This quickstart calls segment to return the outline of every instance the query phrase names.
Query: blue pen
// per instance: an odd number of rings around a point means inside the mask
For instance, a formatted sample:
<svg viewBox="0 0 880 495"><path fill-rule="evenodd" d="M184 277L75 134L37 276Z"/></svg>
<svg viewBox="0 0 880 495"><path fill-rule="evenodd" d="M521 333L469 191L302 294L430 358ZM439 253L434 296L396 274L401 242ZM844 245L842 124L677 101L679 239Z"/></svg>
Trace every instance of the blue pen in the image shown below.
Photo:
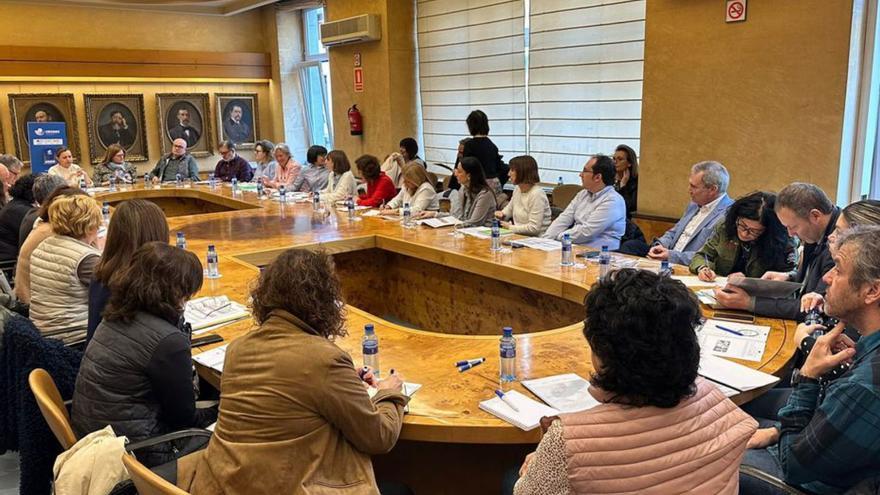
<svg viewBox="0 0 880 495"><path fill-rule="evenodd" d="M473 362L458 366L458 368L459 372L463 372L475 367L481 364L485 361L485 358L481 358L480 360L473 360Z"/></svg>
<svg viewBox="0 0 880 495"><path fill-rule="evenodd" d="M738 336L744 336L744 334L736 330L735 330L721 326L716 324L715 327L716 328Z"/></svg>
<svg viewBox="0 0 880 495"><path fill-rule="evenodd" d="M467 365L472 365L484 362L486 358L477 358L475 359L471 359L459 361L455 363L456 368L457 367Z"/></svg>
<svg viewBox="0 0 880 495"><path fill-rule="evenodd" d="M516 412L520 412L519 408L501 391L496 389L495 393L498 397Z"/></svg>

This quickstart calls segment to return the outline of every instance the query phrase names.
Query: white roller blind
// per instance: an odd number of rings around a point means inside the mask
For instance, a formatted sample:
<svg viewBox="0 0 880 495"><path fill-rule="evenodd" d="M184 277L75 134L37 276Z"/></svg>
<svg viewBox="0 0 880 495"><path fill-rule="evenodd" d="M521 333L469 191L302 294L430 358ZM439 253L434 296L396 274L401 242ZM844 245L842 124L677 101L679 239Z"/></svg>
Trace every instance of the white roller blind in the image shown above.
<svg viewBox="0 0 880 495"><path fill-rule="evenodd" d="M472 110L481 109L489 116L491 130L490 136L506 160L525 152L525 94L523 0L424 0L417 3L418 11L417 21L420 93L422 106L423 156L428 163L454 164L459 140L469 135L465 120Z"/></svg>
<svg viewBox="0 0 880 495"><path fill-rule="evenodd" d="M617 144L626 144L639 151L645 27L645 0L531 0L529 74L529 152L539 163L542 181L555 182L561 175L566 183L580 183L577 174L588 157L597 153L612 154Z"/></svg>

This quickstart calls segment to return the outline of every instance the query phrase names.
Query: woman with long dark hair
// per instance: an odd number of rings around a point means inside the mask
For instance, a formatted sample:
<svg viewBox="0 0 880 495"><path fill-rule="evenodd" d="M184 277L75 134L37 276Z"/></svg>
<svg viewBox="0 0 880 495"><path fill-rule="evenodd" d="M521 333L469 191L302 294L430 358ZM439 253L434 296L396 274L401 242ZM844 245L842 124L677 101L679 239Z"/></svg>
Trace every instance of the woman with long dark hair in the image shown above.
<svg viewBox="0 0 880 495"><path fill-rule="evenodd" d="M717 226L713 235L693 258L690 267L691 272L698 275L701 280L712 281L719 275L741 274L748 277L760 277L767 271L788 272L796 267L796 258L795 243L777 217L775 210L776 194L758 191L748 194L736 200L728 210L724 221Z"/></svg>
<svg viewBox="0 0 880 495"><path fill-rule="evenodd" d="M461 205L461 214L457 217L461 222L459 227L480 226L490 226L494 218L494 213L497 206L495 194L487 183L479 160L472 157L463 157L456 167L454 173L461 186L460 192L462 196ZM428 218L440 215L437 211L422 211L417 218Z"/></svg>
<svg viewBox="0 0 880 495"><path fill-rule="evenodd" d="M631 147L623 144L617 146L613 155L613 159L615 164L616 174L614 188L624 199L626 204L627 218L630 218L637 208L638 182L639 169L638 160L636 153Z"/></svg>

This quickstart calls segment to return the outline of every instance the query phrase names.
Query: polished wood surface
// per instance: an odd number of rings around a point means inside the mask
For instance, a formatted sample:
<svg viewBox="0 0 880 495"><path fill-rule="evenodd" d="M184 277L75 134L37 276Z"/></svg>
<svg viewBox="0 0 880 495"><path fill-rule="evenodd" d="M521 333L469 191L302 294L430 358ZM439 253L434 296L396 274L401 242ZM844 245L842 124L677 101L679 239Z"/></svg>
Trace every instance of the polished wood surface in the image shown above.
<svg viewBox="0 0 880 495"><path fill-rule="evenodd" d="M269 262L283 250L293 247L326 250L331 253L386 252L382 256L405 256L500 282L515 292L521 287L580 305L599 269L593 263L583 268L559 266L559 255L523 248L500 254L488 250L489 241L450 235L451 229L404 229L399 223L377 218L366 218L350 223L343 212L316 219L309 204L282 204L269 200L259 200L250 191L233 199L228 185L211 192L208 188L144 190L139 188L96 196L99 200L185 196L213 203L246 204L255 208L190 216L169 218L172 239L178 230L186 234L188 248L204 259L208 243L217 246L222 278L206 281L199 295L225 295L246 304L249 287L259 273L258 266ZM351 354L356 364L361 362L360 339L364 323L374 323L381 343L381 369L395 368L409 381L424 384L413 399L401 433L401 439L451 443L533 443L539 441L539 431L524 432L478 409L478 402L490 398L498 385L498 335L458 335L413 329L389 322L352 305L346 305L349 335L335 343ZM582 322L536 333L523 333L523 328L513 328L518 337L517 374L519 380L572 372L588 377L592 370L588 348L582 333ZM778 373L793 355L794 322L759 318L756 322L773 327L762 361L740 363L770 373ZM227 343L255 327L252 321L243 321L223 327L217 331ZM452 364L459 359L486 357L488 362L462 374ZM458 305L461 312L477 311L482 301L465 301ZM211 382L219 384L220 376L200 369ZM734 398L741 403L761 393L757 391ZM509 322L490 320L489 326L499 329ZM512 387L529 394L518 382ZM675 267L678 273L686 273L685 267ZM365 266L373 261L362 259Z"/></svg>

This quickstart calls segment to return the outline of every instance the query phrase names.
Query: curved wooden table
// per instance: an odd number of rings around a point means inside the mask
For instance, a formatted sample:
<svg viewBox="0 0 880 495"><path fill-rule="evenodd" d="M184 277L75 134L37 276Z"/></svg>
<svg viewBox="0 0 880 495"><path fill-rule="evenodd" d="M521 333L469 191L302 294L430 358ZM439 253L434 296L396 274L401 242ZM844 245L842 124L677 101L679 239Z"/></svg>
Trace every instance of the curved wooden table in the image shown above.
<svg viewBox="0 0 880 495"><path fill-rule="evenodd" d="M168 218L173 243L177 231L185 232L188 248L203 260L209 243L217 246L222 278L206 281L199 295L225 295L246 305L250 285L259 273L258 266L268 263L283 250L293 247L324 249L332 253L376 253L378 249L394 256L445 267L489 280L496 288L485 297L498 297L497 287L527 288L551 299L550 305L565 301L580 305L598 271L594 263L583 269L560 267L558 254L522 248L505 254L489 252L487 240L450 236L450 229L404 229L398 222L366 217L350 223L345 213L332 214L323 222L314 220L310 203L282 204L272 200L258 200L255 193L245 191L233 199L229 186L211 190L206 187L146 189L139 187L112 193L99 193L95 199L112 203L139 197L165 203L179 201L174 214L184 215L189 207L198 213L214 207L229 211ZM400 439L434 442L478 444L535 444L540 438L539 430L525 432L480 410L477 403L491 397L498 386L498 336L508 321L489 321L496 330L490 335L463 335L411 329L382 319L364 309L347 306L349 335L335 342L349 353L357 364L361 362L360 339L364 323L374 323L381 343L381 369L395 368L409 380L424 386L412 399ZM514 328L518 339L517 376L519 380L572 372L587 378L592 370L582 328L582 316L561 328L525 328ZM796 327L793 321L758 318L757 323L773 327L761 362L739 361L746 366L777 374L793 355L792 336ZM444 321L456 318L494 317L484 312L477 300L456 302L452 308L436 306L427 310L451 311ZM217 332L227 343L255 327L250 320L221 327ZM458 373L453 364L456 360L487 356L487 362L465 373ZM734 398L739 403L747 402L765 390L756 390ZM200 372L217 386L220 376L202 368ZM503 308L505 317L517 319L517 306ZM372 256L362 258L364 269L370 267ZM533 297L519 303L526 312ZM529 395L518 382L513 387ZM685 267L677 266L676 273L686 273ZM711 316L712 310L704 306L704 313Z"/></svg>

